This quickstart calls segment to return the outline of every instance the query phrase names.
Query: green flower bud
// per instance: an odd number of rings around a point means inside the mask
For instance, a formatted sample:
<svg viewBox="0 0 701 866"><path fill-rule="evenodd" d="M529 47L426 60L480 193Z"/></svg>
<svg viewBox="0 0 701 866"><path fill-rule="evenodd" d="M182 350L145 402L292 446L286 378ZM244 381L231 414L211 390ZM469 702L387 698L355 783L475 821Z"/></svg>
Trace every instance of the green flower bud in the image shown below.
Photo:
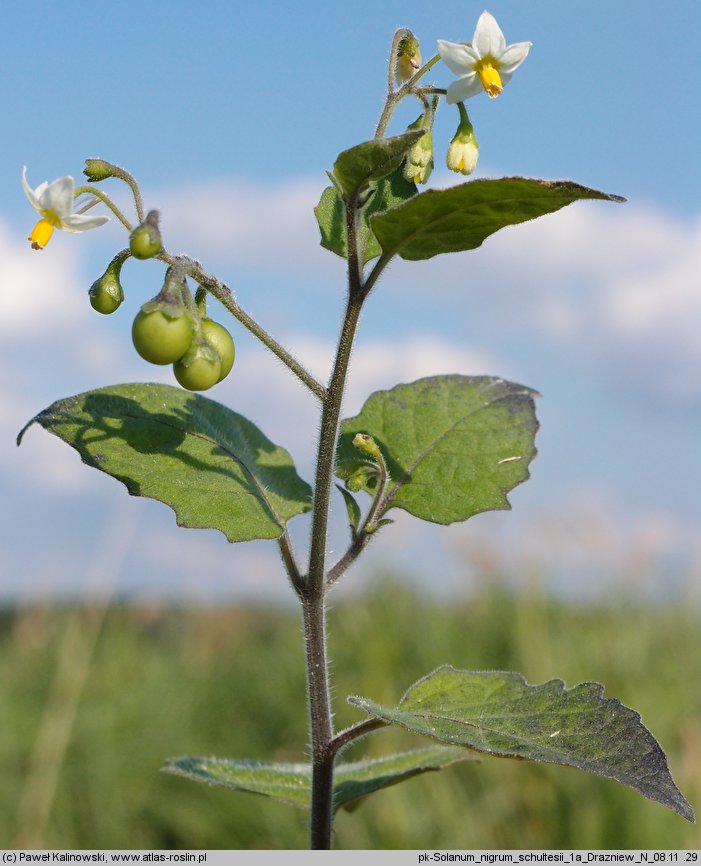
<svg viewBox="0 0 701 866"><path fill-rule="evenodd" d="M148 259L158 254L162 248L162 242L159 227L159 212L155 210L151 210L147 215L144 222L133 231L130 236L130 249L133 256L139 259Z"/></svg>
<svg viewBox="0 0 701 866"><path fill-rule="evenodd" d="M429 129L412 147L407 154L403 172L407 181L417 183L423 184L427 182L434 167L433 152L432 134ZM408 128L418 128L418 124L413 124Z"/></svg>
<svg viewBox="0 0 701 866"><path fill-rule="evenodd" d="M450 144L446 159L447 167L452 171L466 175L470 175L476 167L479 154L479 146L475 136L473 127L469 119L463 103L458 103L458 108L460 112L460 121L457 131Z"/></svg>
<svg viewBox="0 0 701 866"><path fill-rule="evenodd" d="M357 433L351 443L359 450L378 461L378 462L382 460L382 456L379 448L373 437L367 434Z"/></svg>
<svg viewBox="0 0 701 866"><path fill-rule="evenodd" d="M86 164L83 173L90 182L98 182L114 176L111 165L105 161L100 159L86 159Z"/></svg>
<svg viewBox="0 0 701 866"><path fill-rule="evenodd" d="M367 462L354 462L342 467L337 467L336 472L337 476L343 479L345 483L345 487L352 492L358 492L363 489L368 490L373 490L377 487L379 476L378 466L374 463Z"/></svg>
<svg viewBox="0 0 701 866"><path fill-rule="evenodd" d="M120 281L120 274L123 263L129 255L129 251L123 250L111 261L102 277L95 281L89 289L89 299L93 309L102 314L111 314L120 306L124 299L124 293Z"/></svg>
<svg viewBox="0 0 701 866"><path fill-rule="evenodd" d="M402 30L397 35L399 39L397 46L395 65L395 76L396 82L399 86L411 78L421 66L421 55L418 40L410 30Z"/></svg>

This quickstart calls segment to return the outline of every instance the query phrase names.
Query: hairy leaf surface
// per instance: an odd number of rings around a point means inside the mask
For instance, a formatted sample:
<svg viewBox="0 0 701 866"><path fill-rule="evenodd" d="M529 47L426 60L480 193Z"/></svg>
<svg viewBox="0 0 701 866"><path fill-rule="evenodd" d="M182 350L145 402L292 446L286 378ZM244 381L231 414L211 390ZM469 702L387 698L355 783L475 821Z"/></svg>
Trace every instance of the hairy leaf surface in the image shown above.
<svg viewBox="0 0 701 866"><path fill-rule="evenodd" d="M344 151L338 156L334 165L333 174L348 198L361 191L374 181L378 181L390 174L401 164L405 155L415 142L425 134L423 130L408 130L402 134L387 138L369 140Z"/></svg>
<svg viewBox="0 0 701 866"><path fill-rule="evenodd" d="M358 225L358 236L363 264L381 255L382 249L369 227L368 219L374 214L385 211L417 194L417 185L405 180L401 167L377 183L376 188L368 202L361 210ZM325 189L315 211L321 234L321 245L343 258L347 257L347 239L344 202L338 191L332 186Z"/></svg>
<svg viewBox="0 0 701 866"><path fill-rule="evenodd" d="M289 453L269 440L251 421L212 400L171 386L154 384L128 384L104 388L57 401L33 418L20 434L18 444L30 424L37 423L76 449L85 463L108 474L125 484L130 494L159 500L174 509L180 526L221 530L231 542L280 537L289 519L310 509L312 488L298 476Z"/></svg>
<svg viewBox="0 0 701 866"><path fill-rule="evenodd" d="M391 479L385 508L401 508L422 519L441 524L463 521L480 512L510 508L506 493L529 477L528 467L536 452L534 442L537 425L533 390L498 378L450 375L427 378L370 395L358 416L343 420L337 458L338 476L345 477L347 468L357 464L358 453L351 443L356 433L366 433L374 438L384 455Z"/></svg>
<svg viewBox="0 0 701 866"><path fill-rule="evenodd" d="M593 199L620 202L625 200L569 181L548 181L513 177L509 178L475 180L442 190L430 189L391 209L370 219L370 227L385 254L396 255L411 260L427 259L442 253L463 251L479 247L488 236L507 226L518 224L556 211L578 200Z"/></svg>
<svg viewBox="0 0 701 866"><path fill-rule="evenodd" d="M301 808L309 808L311 797L311 765L205 758L184 757L170 760L164 768L164 772L239 791L261 794ZM334 809L358 805L359 801L374 792L426 772L437 770L462 761L477 759L468 750L458 747L436 746L380 758L337 764L334 774Z"/></svg>
<svg viewBox="0 0 701 866"><path fill-rule="evenodd" d="M614 699L603 697L603 686L597 683L583 683L567 690L561 680L555 679L541 685L529 685L519 673L463 671L444 665L409 688L396 708L387 708L365 698L350 697L349 701L373 717L449 744L467 746L481 753L570 766L618 781L677 812L689 821L694 821L693 810L676 786L670 774L665 754L648 729L642 724L640 715Z"/></svg>

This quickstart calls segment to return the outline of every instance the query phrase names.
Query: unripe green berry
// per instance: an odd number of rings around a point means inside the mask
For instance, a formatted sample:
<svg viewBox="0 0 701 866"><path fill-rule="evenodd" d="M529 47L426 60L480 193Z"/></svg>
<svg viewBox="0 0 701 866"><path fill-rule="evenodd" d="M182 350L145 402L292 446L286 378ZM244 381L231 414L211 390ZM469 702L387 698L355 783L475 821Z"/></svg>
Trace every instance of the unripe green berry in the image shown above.
<svg viewBox="0 0 701 866"><path fill-rule="evenodd" d="M124 299L124 294L121 285L109 270L105 275L93 283L89 290L89 298L92 308L103 315L111 314L120 306Z"/></svg>
<svg viewBox="0 0 701 866"><path fill-rule="evenodd" d="M208 318L204 318L201 323L203 336L208 343L215 348L220 358L221 368L219 382L227 377L233 366L235 358L235 348L233 340L228 330L218 323Z"/></svg>
<svg viewBox="0 0 701 866"><path fill-rule="evenodd" d="M181 358L189 349L193 339L193 327L191 319L184 310L179 316L171 317L158 310L147 312L141 311L137 314L132 327L132 339L135 347L140 356L151 363L162 365L173 363Z"/></svg>
<svg viewBox="0 0 701 866"><path fill-rule="evenodd" d="M132 231L130 238L130 251L135 258L142 259L148 259L158 254L162 248L162 242L159 227L159 215L158 211L152 210L147 215L145 220L142 224Z"/></svg>
<svg viewBox="0 0 701 866"><path fill-rule="evenodd" d="M221 364L219 360L212 360L198 350L186 365L183 358L179 360L172 366L175 377L181 386L191 391L204 391L212 387L221 380Z"/></svg>

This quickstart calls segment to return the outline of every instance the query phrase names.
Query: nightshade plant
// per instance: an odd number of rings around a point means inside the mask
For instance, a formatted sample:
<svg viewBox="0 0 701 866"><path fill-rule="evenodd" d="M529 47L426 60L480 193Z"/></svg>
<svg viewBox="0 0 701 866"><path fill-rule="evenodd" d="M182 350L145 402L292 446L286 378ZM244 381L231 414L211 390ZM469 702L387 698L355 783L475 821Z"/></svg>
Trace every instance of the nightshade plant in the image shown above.
<svg viewBox="0 0 701 866"><path fill-rule="evenodd" d="M377 535L391 534L391 509L402 509L419 519L446 525L488 510L509 509L507 493L528 478L537 426L532 389L492 376L445 375L426 378L372 394L356 417L340 419L351 350L363 305L392 258L418 260L477 248L493 233L585 199L618 202L623 199L570 182L513 178L471 180L446 189L419 192L415 183L426 183L434 163L433 121L442 99L458 108L458 128L446 154L449 169L470 175L478 159L478 144L463 101L483 92L496 98L529 52L530 42L507 45L495 19L484 11L469 45L439 40L439 53L422 65L417 38L406 28L396 32L391 46L386 99L374 137L339 153L315 211L324 247L347 261L346 307L330 381L324 385L245 312L228 287L191 257L171 254L162 244L157 212L144 213L139 186L128 172L99 158L86 160L87 185L76 188L69 176L32 190L23 175L25 193L41 218L30 236L33 248L44 248L55 228L79 231L98 227L106 218L84 215L95 204L104 203L130 232L129 246L117 253L90 291L91 305L101 313L113 313L123 300L120 272L126 259L155 257L166 265L162 290L142 306L133 325L133 344L147 362L172 365L182 387L152 384L115 385L57 401L31 420L77 449L83 461L123 482L131 494L158 499L173 508L180 526L219 529L231 542L274 539L303 614L308 690L310 762L295 764L193 757L170 759L167 772L236 790L263 794L309 810L311 847L330 848L335 811L405 778L486 754L573 766L620 782L694 821L693 810L672 781L664 752L633 710L603 695L603 686L589 681L567 690L560 679L530 686L519 673L464 671L444 664L409 687L396 706L384 706L367 697L349 697L360 719L345 731L334 729L324 620L328 593ZM193 392L210 388L231 371L235 348L227 330L206 316L209 294L267 346L319 400L321 418L314 488L298 476L290 455L241 415ZM349 744L393 724L429 740L416 750L372 760L342 762L339 755ZM347 550L334 562L327 558L327 529L335 474L351 529ZM133 192L136 228L96 184L109 179L125 182ZM287 522L311 510L311 541L305 566L291 545ZM405 98L417 99L420 115L407 131L387 138L386 131L396 106ZM440 58L458 78L445 89L423 82ZM85 205L73 214L74 200L88 195ZM370 496L365 513L357 496Z"/></svg>

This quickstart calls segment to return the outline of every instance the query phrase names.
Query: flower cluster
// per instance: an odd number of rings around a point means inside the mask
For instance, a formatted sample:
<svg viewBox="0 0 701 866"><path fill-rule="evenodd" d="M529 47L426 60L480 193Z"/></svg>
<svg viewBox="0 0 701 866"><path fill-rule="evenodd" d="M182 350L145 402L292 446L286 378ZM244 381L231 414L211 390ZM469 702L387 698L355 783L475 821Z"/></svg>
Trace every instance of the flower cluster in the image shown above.
<svg viewBox="0 0 701 866"><path fill-rule="evenodd" d="M447 103L457 105L460 116L459 125L448 149L445 164L451 170L468 176L476 169L480 148L463 102L483 91L492 99L499 95L528 54L532 43L524 42L507 45L504 35L494 17L485 10L478 19L471 43L455 43L438 39L438 55L430 65L439 57L458 78L444 91ZM434 111L426 104L425 113L410 128L425 127L426 133L409 151L404 168L404 178L415 183L426 183L433 167L432 127ZM410 31L402 31L397 58L397 71L404 64L405 69L402 77L397 72L397 80L406 80L416 68L416 58L420 58L418 43ZM412 66L407 62L410 55L412 60Z"/></svg>

